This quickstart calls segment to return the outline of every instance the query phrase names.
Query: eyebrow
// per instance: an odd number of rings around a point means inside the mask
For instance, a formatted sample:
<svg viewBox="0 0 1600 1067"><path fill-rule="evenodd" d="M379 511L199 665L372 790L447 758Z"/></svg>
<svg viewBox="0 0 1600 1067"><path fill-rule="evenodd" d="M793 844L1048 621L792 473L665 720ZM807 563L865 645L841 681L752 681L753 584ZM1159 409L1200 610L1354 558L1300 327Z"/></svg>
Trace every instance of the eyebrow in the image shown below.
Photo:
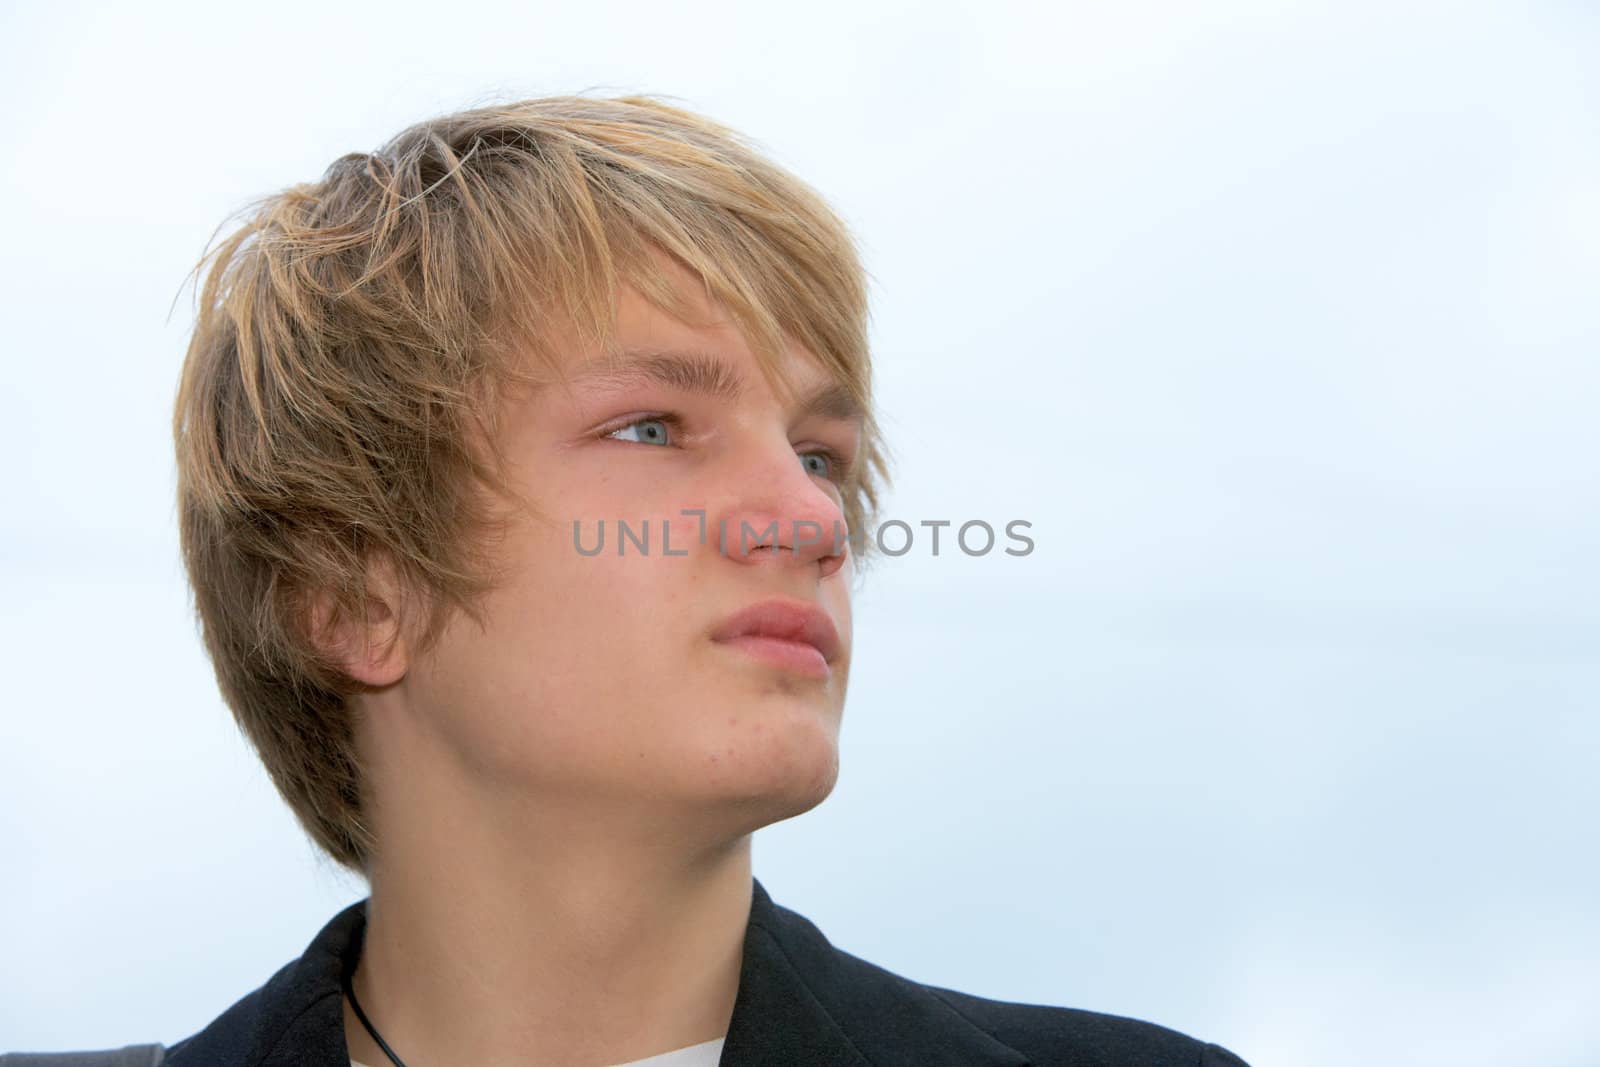
<svg viewBox="0 0 1600 1067"><path fill-rule="evenodd" d="M611 353L599 369L583 372L574 377L574 382L617 387L651 383L732 402L741 399L746 393L741 379L726 362L703 350L632 348ZM815 417L845 422L864 423L866 414L862 405L842 382L833 381L803 395L795 409L799 418Z"/></svg>

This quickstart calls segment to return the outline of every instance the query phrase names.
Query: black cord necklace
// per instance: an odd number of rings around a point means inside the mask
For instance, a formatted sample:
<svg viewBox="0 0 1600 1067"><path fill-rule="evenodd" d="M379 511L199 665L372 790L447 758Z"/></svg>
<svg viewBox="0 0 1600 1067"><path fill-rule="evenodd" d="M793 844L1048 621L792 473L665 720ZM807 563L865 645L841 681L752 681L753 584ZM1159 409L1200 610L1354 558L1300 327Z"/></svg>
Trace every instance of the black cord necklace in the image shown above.
<svg viewBox="0 0 1600 1067"><path fill-rule="evenodd" d="M384 1040L361 1007L353 989L352 972L346 972L343 977L343 989L358 1019L383 1052L396 1067L406 1067L403 1062Z"/></svg>

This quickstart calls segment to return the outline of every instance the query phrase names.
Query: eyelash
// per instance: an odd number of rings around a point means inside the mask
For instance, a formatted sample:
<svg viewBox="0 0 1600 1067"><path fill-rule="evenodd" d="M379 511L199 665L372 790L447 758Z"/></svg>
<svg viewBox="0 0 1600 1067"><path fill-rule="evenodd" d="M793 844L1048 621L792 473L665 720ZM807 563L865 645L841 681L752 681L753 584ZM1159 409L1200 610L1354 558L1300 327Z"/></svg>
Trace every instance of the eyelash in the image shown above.
<svg viewBox="0 0 1600 1067"><path fill-rule="evenodd" d="M599 432L599 436L604 439L617 432L647 421L657 421L667 424L675 434L683 431L683 419L679 414L668 412L640 415L620 424L615 424ZM822 455L827 459L833 474L829 479L841 484L848 479L851 468L848 458L832 448L825 446L820 446L798 454L803 456L810 455ZM626 444L635 444L640 442L619 442Z"/></svg>

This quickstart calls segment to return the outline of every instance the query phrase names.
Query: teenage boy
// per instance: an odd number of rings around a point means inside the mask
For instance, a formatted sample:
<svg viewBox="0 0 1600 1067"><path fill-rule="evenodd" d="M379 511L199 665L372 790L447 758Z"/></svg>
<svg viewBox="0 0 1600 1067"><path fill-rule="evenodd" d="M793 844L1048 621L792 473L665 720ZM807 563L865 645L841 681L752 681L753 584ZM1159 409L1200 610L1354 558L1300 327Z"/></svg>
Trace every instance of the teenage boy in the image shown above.
<svg viewBox="0 0 1600 1067"><path fill-rule="evenodd" d="M263 200L210 257L175 417L182 547L221 692L295 815L323 851L370 883L370 896L334 917L303 954L201 1031L172 1046L130 1046L125 1061L183 1067L806 1065L1240 1064L1229 1052L1146 1022L1061 1008L994 1001L910 981L836 949L804 918L775 904L752 875L751 834L816 806L833 790L852 645L851 586L888 465L873 413L864 276L847 229L815 193L723 126L649 99L549 98L459 113L410 127L376 153L343 156L321 179Z"/></svg>

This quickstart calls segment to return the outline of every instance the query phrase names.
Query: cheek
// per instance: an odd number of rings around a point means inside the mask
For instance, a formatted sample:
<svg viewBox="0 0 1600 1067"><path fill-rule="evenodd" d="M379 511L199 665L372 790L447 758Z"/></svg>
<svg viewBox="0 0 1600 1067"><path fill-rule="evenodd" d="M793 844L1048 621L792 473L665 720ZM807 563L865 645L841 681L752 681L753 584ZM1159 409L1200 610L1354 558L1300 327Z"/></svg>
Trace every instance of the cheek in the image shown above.
<svg viewBox="0 0 1600 1067"><path fill-rule="evenodd" d="M697 623L694 587L687 569L691 558L661 557L659 523L650 524L649 555L641 555L632 541L623 555L617 555L618 530L614 518L605 517L603 549L590 556L575 549L571 527L524 545L511 582L494 594L494 613L488 621L495 634L487 643L497 650L481 664L489 674L520 673L528 684L523 696L557 704L590 703L605 693L614 698L639 694L620 692L643 674L652 678L682 660ZM587 551L594 551L601 527L597 520L579 533Z"/></svg>
<svg viewBox="0 0 1600 1067"><path fill-rule="evenodd" d="M441 658L424 699L444 717L440 725L463 760L489 778L580 782L624 764L633 768L644 753L659 747L663 719L673 719L680 730L684 709L695 702L691 615L667 593L647 585L653 560L616 559L567 561L548 570L526 571L492 595L483 631L469 625Z"/></svg>

